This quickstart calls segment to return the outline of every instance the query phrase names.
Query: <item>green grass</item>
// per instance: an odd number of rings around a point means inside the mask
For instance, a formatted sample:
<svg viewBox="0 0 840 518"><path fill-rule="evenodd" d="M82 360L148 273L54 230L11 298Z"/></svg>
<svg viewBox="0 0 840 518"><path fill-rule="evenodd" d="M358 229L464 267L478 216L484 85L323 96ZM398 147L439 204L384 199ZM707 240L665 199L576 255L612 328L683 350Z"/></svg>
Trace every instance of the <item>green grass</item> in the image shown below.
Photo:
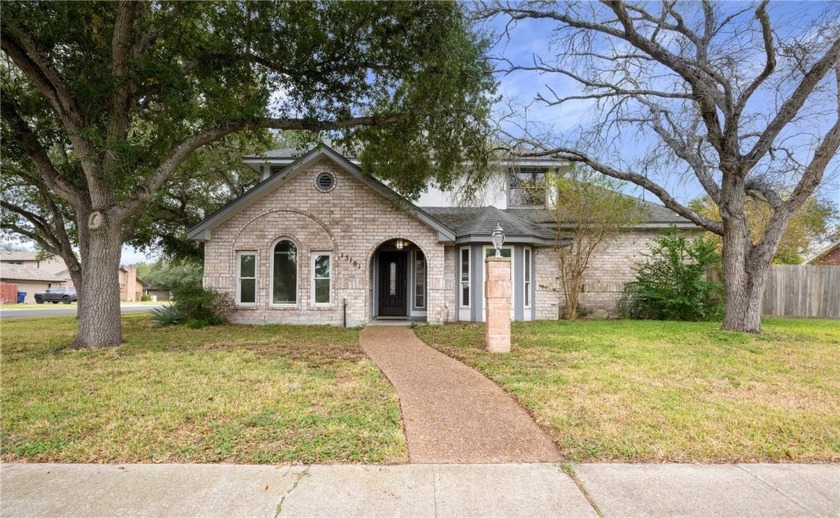
<svg viewBox="0 0 840 518"><path fill-rule="evenodd" d="M840 462L840 321L776 319L766 321L762 335L722 332L716 323L604 321L514 323L512 351L510 355L493 355L483 352L483 326L467 324L417 328L419 338L479 370L513 394L553 436L562 453L571 461L735 462Z"/></svg>
<svg viewBox="0 0 840 518"><path fill-rule="evenodd" d="M2 321L2 378L0 452L3 461L74 462L391 463L407 460L398 399L391 385L359 348L357 330L328 327L282 326L223 326L198 329L173 328L153 329L147 315L123 315L125 345L107 350L75 351L68 348L76 328L73 316Z"/></svg>

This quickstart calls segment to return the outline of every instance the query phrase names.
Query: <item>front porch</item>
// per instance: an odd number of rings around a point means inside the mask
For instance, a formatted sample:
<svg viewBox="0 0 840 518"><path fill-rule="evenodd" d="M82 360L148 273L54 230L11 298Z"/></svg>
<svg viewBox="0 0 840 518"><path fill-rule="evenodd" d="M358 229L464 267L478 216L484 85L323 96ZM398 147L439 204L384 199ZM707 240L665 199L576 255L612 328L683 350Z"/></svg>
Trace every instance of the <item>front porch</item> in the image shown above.
<svg viewBox="0 0 840 518"><path fill-rule="evenodd" d="M372 254L369 273L370 299L370 323L413 322L426 322L428 311L428 286L426 254L416 243L404 238L397 238L383 242Z"/></svg>

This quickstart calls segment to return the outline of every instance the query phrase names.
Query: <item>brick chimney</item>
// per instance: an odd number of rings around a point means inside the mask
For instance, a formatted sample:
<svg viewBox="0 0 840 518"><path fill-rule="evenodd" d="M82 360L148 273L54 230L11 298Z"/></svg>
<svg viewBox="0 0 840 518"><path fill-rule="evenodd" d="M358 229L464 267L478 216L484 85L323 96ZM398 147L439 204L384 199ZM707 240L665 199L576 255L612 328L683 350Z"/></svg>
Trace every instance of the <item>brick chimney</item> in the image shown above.
<svg viewBox="0 0 840 518"><path fill-rule="evenodd" d="M125 277L126 281L126 286L125 301L133 302L137 300L137 271L134 265L125 267L127 272Z"/></svg>

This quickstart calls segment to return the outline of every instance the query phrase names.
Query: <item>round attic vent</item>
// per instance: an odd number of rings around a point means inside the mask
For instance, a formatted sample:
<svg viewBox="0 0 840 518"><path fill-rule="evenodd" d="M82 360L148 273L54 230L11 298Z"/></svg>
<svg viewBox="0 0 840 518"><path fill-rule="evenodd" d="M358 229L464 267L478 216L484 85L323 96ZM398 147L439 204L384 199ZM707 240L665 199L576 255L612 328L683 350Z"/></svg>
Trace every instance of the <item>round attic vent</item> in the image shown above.
<svg viewBox="0 0 840 518"><path fill-rule="evenodd" d="M317 174L315 178L315 184L317 189L322 192L328 192L332 190L335 186L335 177L332 173L324 171Z"/></svg>

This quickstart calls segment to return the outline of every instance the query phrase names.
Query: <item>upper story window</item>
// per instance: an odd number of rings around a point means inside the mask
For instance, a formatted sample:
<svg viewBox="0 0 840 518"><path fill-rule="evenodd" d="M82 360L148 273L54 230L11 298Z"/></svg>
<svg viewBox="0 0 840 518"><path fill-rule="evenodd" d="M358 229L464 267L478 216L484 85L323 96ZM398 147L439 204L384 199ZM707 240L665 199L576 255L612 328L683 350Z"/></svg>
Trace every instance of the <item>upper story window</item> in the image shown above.
<svg viewBox="0 0 840 518"><path fill-rule="evenodd" d="M518 168L509 170L508 181L508 207L523 207L544 206L546 202L544 181L546 172L545 168L534 169Z"/></svg>

